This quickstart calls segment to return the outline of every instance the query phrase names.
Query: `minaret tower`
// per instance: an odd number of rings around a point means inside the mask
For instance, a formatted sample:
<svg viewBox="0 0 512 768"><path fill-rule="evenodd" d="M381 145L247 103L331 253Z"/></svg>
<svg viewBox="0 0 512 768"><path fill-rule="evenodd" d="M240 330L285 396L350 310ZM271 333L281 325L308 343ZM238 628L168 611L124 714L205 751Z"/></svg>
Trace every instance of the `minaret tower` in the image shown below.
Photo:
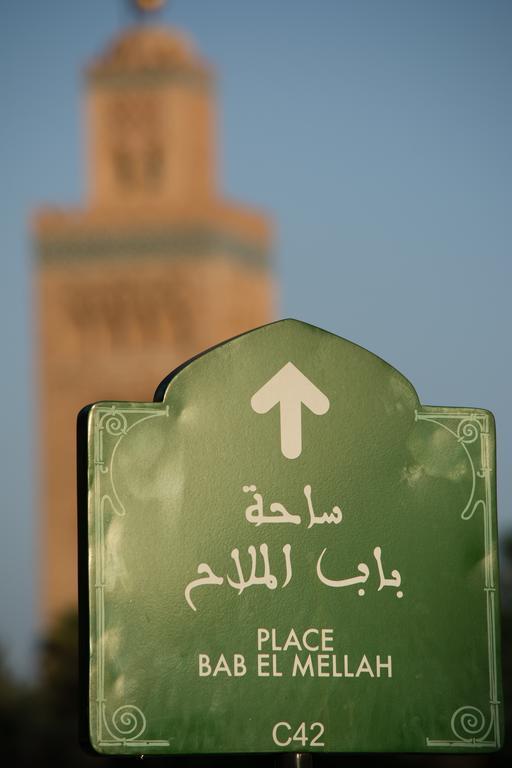
<svg viewBox="0 0 512 768"><path fill-rule="evenodd" d="M88 402L103 399L151 400L155 385L175 366L210 345L272 319L273 282L269 268L270 223L262 214L221 199L216 181L213 73L182 34L164 27L139 24L125 30L87 70L86 118L88 187L85 207L74 210L41 209L35 217L34 229L37 248L36 289L38 298L41 437L41 495L44 505L41 529L41 604L45 622L76 603L75 421L78 410ZM139 0L139 6L159 5L158 0Z"/></svg>

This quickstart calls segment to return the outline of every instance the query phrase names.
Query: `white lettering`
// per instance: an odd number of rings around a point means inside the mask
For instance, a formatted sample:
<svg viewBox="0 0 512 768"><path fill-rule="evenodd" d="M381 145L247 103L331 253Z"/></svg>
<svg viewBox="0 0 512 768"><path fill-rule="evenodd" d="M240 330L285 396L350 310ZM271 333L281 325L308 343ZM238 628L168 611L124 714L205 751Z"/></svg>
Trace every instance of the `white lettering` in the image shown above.
<svg viewBox="0 0 512 768"><path fill-rule="evenodd" d="M289 732L291 731L291 727L288 723L284 722L280 722L274 725L272 732L272 737L275 744L279 746L284 747L288 746L291 742L291 735L284 741L280 741L278 737L278 729L285 728Z"/></svg>
<svg viewBox="0 0 512 768"><path fill-rule="evenodd" d="M308 640L309 636L313 634L318 637L319 633L319 629L311 628L304 632L303 641L305 649L311 652L319 651L319 647L318 643L315 645L309 645Z"/></svg>
<svg viewBox="0 0 512 768"><path fill-rule="evenodd" d="M218 661L213 673L213 677L215 677L221 673L227 674L231 678L232 674L226 659L223 654L221 654Z"/></svg>
<svg viewBox="0 0 512 768"><path fill-rule="evenodd" d="M284 652L290 647L294 647L301 651L301 645L294 629L291 629L283 647Z"/></svg>
<svg viewBox="0 0 512 768"><path fill-rule="evenodd" d="M318 677L330 677L330 661L332 657L328 654L319 654L317 657L317 661Z"/></svg>
<svg viewBox="0 0 512 768"><path fill-rule="evenodd" d="M376 658L377 673L377 677L381 677L381 669L387 669L387 674L388 678L392 678L392 658L389 654L387 657L387 662L381 662L381 658L379 654Z"/></svg>
<svg viewBox="0 0 512 768"><path fill-rule="evenodd" d="M258 628L257 632L258 644L258 650L261 651L263 646L263 643L268 641L270 636L268 629L262 628Z"/></svg>
<svg viewBox="0 0 512 768"><path fill-rule="evenodd" d="M199 676L203 677L204 676L208 676L212 673L209 656L206 654L199 654L198 660L199 662Z"/></svg>
<svg viewBox="0 0 512 768"><path fill-rule="evenodd" d="M245 657L241 654L234 654L233 660L234 670L234 677L241 677L246 675L247 669L245 663Z"/></svg>
<svg viewBox="0 0 512 768"><path fill-rule="evenodd" d="M360 663L356 673L356 677L359 677L363 673L368 673L372 677L374 677L374 674L366 655L363 655Z"/></svg>
<svg viewBox="0 0 512 768"><path fill-rule="evenodd" d="M257 673L258 677L269 677L271 672L267 671L270 664L270 654L258 654L257 659Z"/></svg>
<svg viewBox="0 0 512 768"><path fill-rule="evenodd" d="M321 636L322 650L327 652L331 652L334 650L332 645L333 641L333 628L323 628L321 631Z"/></svg>
<svg viewBox="0 0 512 768"><path fill-rule="evenodd" d="M314 675L312 659L309 653L303 666L301 662L299 655L295 655L294 663L292 673L293 677L297 676L298 671L305 678L307 671L312 678Z"/></svg>

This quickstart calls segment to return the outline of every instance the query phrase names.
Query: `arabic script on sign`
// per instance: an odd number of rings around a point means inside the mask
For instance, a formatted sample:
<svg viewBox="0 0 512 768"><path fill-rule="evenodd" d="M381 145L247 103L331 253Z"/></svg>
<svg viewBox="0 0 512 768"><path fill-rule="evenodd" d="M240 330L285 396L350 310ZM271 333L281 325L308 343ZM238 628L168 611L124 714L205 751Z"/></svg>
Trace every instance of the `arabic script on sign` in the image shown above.
<svg viewBox="0 0 512 768"><path fill-rule="evenodd" d="M261 586L270 590L283 589L289 585L293 578L292 557L292 545L288 543L284 544L279 555L284 560L284 578L280 585L276 576L272 571L268 543L260 543L257 549L254 545L248 546L245 562L237 546L232 549L230 555L234 565L234 574L216 575L208 563L200 563L197 567L198 577L187 584L185 591L185 599L192 610L197 611L191 592L199 587L228 585L241 595L247 588ZM256 485L244 485L242 489L244 493L251 493L253 501L245 510L245 519L256 526L279 523L297 525L302 524L302 517L298 514L291 514L281 502L271 502L266 513L262 494L258 493ZM357 574L348 576L332 573L327 567L328 556L326 556L328 549L324 548L319 555L316 564L316 575L319 582L331 588L341 588L358 586L357 594L361 597L365 595L365 585L371 573L370 565L361 561L357 566ZM344 518L340 506L333 506L332 511L317 515L314 510L311 485L307 484L303 488L308 518L308 530L319 524L340 524ZM385 576L382 561L382 546L374 546L372 554L375 561L379 580L378 592L387 587L395 588L397 598L402 598L404 593L401 589L401 575L398 570L392 569L390 578Z"/></svg>

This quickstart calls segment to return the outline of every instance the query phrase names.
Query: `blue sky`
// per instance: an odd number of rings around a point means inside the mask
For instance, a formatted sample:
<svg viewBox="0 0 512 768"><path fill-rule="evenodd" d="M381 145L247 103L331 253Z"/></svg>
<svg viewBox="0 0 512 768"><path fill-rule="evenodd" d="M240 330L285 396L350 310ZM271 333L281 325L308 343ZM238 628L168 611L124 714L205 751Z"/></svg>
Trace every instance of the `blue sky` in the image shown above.
<svg viewBox="0 0 512 768"><path fill-rule="evenodd" d="M495 413L498 433L499 518L502 531L512 526L512 419L508 403L511 377L510 334L512 156L511 143L512 3L493 0L317 0L214 0L174 0L160 19L187 31L218 74L220 163L224 194L271 211L276 225L276 272L280 285L278 316L293 316L321 326L375 351L409 378L426 404L486 407ZM3 360L0 394L3 410L1 439L0 638L16 671L26 675L32 665L36 622L34 615L38 558L34 447L36 381L32 353L29 217L43 201L64 206L81 202L84 184L84 150L81 129L81 75L84 66L131 19L122 0L53 0L50 4L27 0L4 7L0 67L3 102L0 130L2 280L0 284L0 326Z"/></svg>

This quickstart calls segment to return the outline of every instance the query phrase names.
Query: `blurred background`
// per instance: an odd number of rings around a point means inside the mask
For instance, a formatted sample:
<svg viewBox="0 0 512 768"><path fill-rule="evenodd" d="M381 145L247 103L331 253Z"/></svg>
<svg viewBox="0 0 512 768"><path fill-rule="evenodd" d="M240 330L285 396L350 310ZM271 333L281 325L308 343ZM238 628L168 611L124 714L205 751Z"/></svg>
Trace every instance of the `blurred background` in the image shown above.
<svg viewBox="0 0 512 768"><path fill-rule="evenodd" d="M508 402L512 369L510 343L512 136L512 4L507 0L258 0L173 0L52 0L51 4L28 0L3 5L0 58L3 104L0 126L1 232L0 328L2 351L0 598L0 729L4 754L12 754L12 765L44 764L60 756L70 765L90 762L76 747L75 414L85 403L101 399L150 400L159 381L183 360L219 341L276 318L294 316L341 335L383 357L411 380L424 404L486 407L495 414L498 434L498 503L501 543L504 673L509 691L512 611L512 417ZM499 763L508 750L499 756L454 758L400 757L393 762Z"/></svg>

